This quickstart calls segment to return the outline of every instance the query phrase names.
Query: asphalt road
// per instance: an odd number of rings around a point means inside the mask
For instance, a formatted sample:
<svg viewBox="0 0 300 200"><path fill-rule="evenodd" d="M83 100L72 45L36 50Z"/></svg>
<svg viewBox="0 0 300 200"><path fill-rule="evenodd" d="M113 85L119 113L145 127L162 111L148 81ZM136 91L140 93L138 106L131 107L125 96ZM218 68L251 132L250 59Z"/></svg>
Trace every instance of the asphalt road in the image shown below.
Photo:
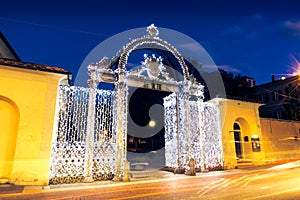
<svg viewBox="0 0 300 200"><path fill-rule="evenodd" d="M254 167L224 171L220 171L205 173L198 173L197 176L174 175L167 172L161 172L154 174L148 174L143 177L141 174L131 182L124 183L110 182L97 182L89 184L83 184L52 186L47 189L40 189L32 187L28 187L20 193L8 194L0 194L0 199L29 199L54 199L58 200L67 199L122 199L211 199L241 200L270 199L286 200L293 199L300 199L300 168L298 162L278 166L258 167Z"/></svg>

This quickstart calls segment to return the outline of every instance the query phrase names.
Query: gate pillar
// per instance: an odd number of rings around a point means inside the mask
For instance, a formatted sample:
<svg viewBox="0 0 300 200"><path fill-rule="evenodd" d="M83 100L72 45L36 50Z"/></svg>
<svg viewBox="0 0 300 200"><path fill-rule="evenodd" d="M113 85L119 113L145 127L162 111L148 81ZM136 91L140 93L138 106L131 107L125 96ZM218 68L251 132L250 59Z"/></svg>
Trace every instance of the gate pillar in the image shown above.
<svg viewBox="0 0 300 200"><path fill-rule="evenodd" d="M93 182L93 160L93 152L94 142L95 122L95 116L96 96L96 89L99 82L97 80L97 76L96 67L92 65L88 67L90 78L88 81L89 87L90 87L89 100L88 108L87 125L86 146L86 150L84 164L84 182Z"/></svg>
<svg viewBox="0 0 300 200"><path fill-rule="evenodd" d="M126 70L124 69L118 69L117 73L118 75L118 79L116 83L115 84L115 92L113 108L114 112L113 123L114 130L116 134L117 142L117 160L115 180L124 180L124 181L129 179L128 172L129 174L127 167L125 166L127 162L127 124L128 102L128 87L126 79Z"/></svg>

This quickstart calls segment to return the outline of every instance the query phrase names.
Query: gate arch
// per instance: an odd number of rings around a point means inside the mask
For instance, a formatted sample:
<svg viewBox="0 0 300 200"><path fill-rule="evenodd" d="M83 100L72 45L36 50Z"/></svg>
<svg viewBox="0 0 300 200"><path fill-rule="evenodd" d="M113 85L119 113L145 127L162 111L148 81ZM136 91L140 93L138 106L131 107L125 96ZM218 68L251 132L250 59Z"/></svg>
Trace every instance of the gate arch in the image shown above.
<svg viewBox="0 0 300 200"><path fill-rule="evenodd" d="M120 57L118 67L118 69L124 69L127 63L128 57L131 52L137 49L141 46L146 45L156 45L156 46L164 48L171 52L176 58L180 64L182 70L184 75L185 80L189 78L188 69L183 57L174 46L163 40L158 37L157 38L159 31L158 33L157 26L156 28L153 24L146 28L149 33L149 35L136 39L133 40L124 47L123 48L117 55L117 57Z"/></svg>
<svg viewBox="0 0 300 200"><path fill-rule="evenodd" d="M128 171L129 169L127 159L127 137L129 94L128 89L130 86L144 87L155 84L162 86L151 89L173 92L164 100L165 116L165 127L168 132L165 136L170 144L168 147L173 148L173 140L176 136L176 144L178 148L176 152L168 151L169 154L176 155L173 159L168 159L171 167L182 167L188 169L189 161L194 160L198 167L205 170L207 164L210 167L222 167L223 158L222 149L222 144L217 109L217 105L210 105L203 102L203 85L193 78L189 73L188 68L182 55L178 52L176 48L158 37L158 30L153 24L147 28L148 35L132 40L128 43L111 59L104 57L98 62L88 66L89 79L88 82L89 88L84 88L74 87L74 91L72 94L78 90L84 93L84 98L81 102L85 104L83 111L85 120L82 126L84 127L82 133L84 140L83 150L79 152L80 159L75 164L81 166L77 168L72 165L76 172L75 180L85 181L89 182L95 180L99 167L95 166L96 163L94 158L95 148L98 144L94 137L97 133L97 123L94 119L97 114L97 96L99 91L97 90L99 83L110 83L114 84L114 91L110 92L112 98L111 103L112 114L108 120L112 129L111 130L115 143L108 143L109 148L117 153L113 157L113 162L108 161L103 168L104 174L119 180L126 180L129 178ZM161 58L159 57L145 55L143 65L133 70L126 69L128 58L132 52L142 49L160 50L161 46L165 50L171 53L173 60L177 60L176 64L179 70L179 64L183 74L183 79L174 80L166 70ZM60 171L55 169L55 167L61 168L60 163L55 163L51 166L54 183L57 177L61 176ZM56 155L62 156L54 150L62 150L53 145L52 156L53 161ZM103 153L102 157L108 156L107 152L100 148ZM67 115L76 116L75 114L68 111ZM57 140L64 139L58 134ZM69 148L77 148L71 143ZM65 104L64 99L62 99L62 106ZM65 108L61 107L62 115ZM58 183L65 183L65 179L61 181ZM71 88L66 88L67 93ZM107 165L113 170L107 169ZM59 176L55 176L57 171ZM176 133L172 132L176 129Z"/></svg>

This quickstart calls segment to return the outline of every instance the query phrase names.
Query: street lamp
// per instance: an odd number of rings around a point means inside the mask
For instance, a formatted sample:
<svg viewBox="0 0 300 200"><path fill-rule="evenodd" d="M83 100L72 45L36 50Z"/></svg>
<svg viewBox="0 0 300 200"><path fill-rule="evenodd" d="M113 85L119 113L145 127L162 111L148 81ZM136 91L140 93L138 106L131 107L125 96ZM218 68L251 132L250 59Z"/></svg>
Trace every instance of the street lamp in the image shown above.
<svg viewBox="0 0 300 200"><path fill-rule="evenodd" d="M155 127L156 123L154 120L150 120L148 124L151 129L151 151L153 151L153 128Z"/></svg>
<svg viewBox="0 0 300 200"><path fill-rule="evenodd" d="M152 129L156 124L156 122L154 120L150 120L148 124Z"/></svg>

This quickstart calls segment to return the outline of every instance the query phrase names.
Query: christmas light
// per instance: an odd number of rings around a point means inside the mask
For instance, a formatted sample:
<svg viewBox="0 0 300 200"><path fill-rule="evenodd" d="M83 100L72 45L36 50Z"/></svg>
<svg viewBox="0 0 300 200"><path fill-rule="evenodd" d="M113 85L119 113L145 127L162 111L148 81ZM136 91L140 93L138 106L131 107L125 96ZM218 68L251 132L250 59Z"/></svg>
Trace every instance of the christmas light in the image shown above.
<svg viewBox="0 0 300 200"><path fill-rule="evenodd" d="M86 88L71 86L60 86L58 117L58 128L52 146L50 169L50 184L81 182L88 178L92 181L97 180L106 180L115 177L121 180L125 177L128 170L126 166L127 160L127 145L128 85L131 79L137 80L143 83L158 83L174 90L172 94L164 98L165 118L165 153L166 165L173 168L182 167L188 169L189 160L193 158L196 162L196 167L204 170L222 168L223 163L222 140L220 126L218 105L214 102L204 103L203 86L194 79L188 72L188 68L183 58L176 48L158 37L159 32L153 24L147 28L148 35L132 40L121 49L113 59L103 58L97 63L88 66L90 78L88 81L90 88ZM179 81L169 76L162 62L162 58L155 55L149 56L145 54L142 66L135 70L127 71L126 66L130 53L144 46L162 48L172 53L177 60L183 72L183 80ZM114 84L114 91L97 90L98 83L107 81ZM155 122L150 121L148 126L155 126ZM117 63L116 69L112 70L112 65ZM147 71L147 76L142 74Z"/></svg>
<svg viewBox="0 0 300 200"><path fill-rule="evenodd" d="M50 183L53 184L79 182L84 181L84 165L86 157L86 152L87 148L86 143L87 121L90 88L60 86L58 133L52 145L50 176ZM112 97L115 92L102 90L96 90L95 124L95 128L92 148L93 166L92 170L93 180L99 180L112 179L116 169L116 137L112 130Z"/></svg>

